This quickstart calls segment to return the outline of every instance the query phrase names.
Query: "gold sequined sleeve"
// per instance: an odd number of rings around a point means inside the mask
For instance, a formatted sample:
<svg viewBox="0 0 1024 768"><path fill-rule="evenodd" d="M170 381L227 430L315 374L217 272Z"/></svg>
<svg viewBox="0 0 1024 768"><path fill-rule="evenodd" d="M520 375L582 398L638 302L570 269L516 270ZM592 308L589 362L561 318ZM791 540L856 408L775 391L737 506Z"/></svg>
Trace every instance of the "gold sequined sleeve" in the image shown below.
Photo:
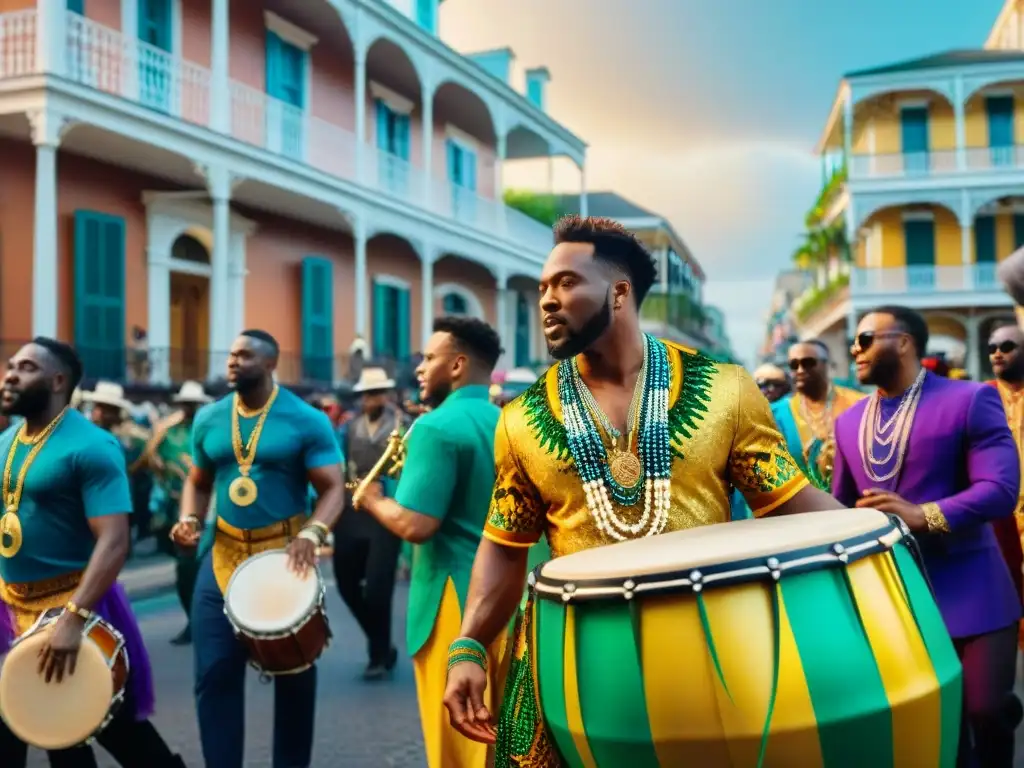
<svg viewBox="0 0 1024 768"><path fill-rule="evenodd" d="M514 547L528 547L539 541L543 533L545 517L540 493L526 475L509 434L509 427L507 421L511 408L507 407L501 413L496 431L494 446L496 477L488 518L483 533L484 537L497 544Z"/></svg>
<svg viewBox="0 0 1024 768"><path fill-rule="evenodd" d="M770 405L746 371L737 366L735 429L729 464L730 478L733 485L741 491L756 517L766 515L791 498L810 482L799 469L789 452L772 416Z"/></svg>

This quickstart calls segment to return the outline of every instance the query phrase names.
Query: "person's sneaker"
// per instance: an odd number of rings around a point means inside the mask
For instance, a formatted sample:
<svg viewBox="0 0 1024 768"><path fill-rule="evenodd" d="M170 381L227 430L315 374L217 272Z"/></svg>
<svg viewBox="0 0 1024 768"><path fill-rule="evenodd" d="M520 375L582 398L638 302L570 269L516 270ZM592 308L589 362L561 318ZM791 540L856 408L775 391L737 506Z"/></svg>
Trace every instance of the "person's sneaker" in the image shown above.
<svg viewBox="0 0 1024 768"><path fill-rule="evenodd" d="M192 641L191 629L190 625L187 625L178 635L171 639L170 644L177 646L183 646L190 645Z"/></svg>

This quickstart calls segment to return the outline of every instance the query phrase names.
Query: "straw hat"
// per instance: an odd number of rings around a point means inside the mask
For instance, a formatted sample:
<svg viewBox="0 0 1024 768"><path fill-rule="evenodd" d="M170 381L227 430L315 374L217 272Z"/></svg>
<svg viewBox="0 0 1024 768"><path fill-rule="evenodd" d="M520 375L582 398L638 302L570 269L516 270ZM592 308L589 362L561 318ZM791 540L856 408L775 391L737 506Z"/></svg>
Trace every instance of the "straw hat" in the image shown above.
<svg viewBox="0 0 1024 768"><path fill-rule="evenodd" d="M359 380L353 389L353 393L364 393L386 391L391 390L395 388L395 381L389 377L386 371L383 368L372 367L365 368L361 371Z"/></svg>
<svg viewBox="0 0 1024 768"><path fill-rule="evenodd" d="M106 381L98 381L94 390L90 392L82 392L82 400L87 403L112 406L126 410L131 409L131 403L125 398L123 387L115 383Z"/></svg>
<svg viewBox="0 0 1024 768"><path fill-rule="evenodd" d="M183 383L178 393L171 399L177 403L196 403L196 404L212 402L212 398L206 394L205 390L200 382L190 380Z"/></svg>

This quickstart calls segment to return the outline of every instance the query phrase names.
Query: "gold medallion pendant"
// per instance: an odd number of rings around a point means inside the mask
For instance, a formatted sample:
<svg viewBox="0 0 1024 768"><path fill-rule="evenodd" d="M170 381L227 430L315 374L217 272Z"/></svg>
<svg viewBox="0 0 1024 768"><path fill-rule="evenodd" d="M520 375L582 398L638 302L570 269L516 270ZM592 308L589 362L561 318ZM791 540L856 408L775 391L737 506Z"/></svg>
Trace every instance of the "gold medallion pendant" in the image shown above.
<svg viewBox="0 0 1024 768"><path fill-rule="evenodd" d="M8 511L4 513L0 520L0 556L7 558L13 558L20 550L23 543L23 538L22 527L17 515Z"/></svg>
<svg viewBox="0 0 1024 768"><path fill-rule="evenodd" d="M613 480L623 488L632 488L639 482L643 474L643 465L637 456L629 451L614 450L609 460L609 469Z"/></svg>
<svg viewBox="0 0 1024 768"><path fill-rule="evenodd" d="M256 501L258 494L258 490L255 482L249 476L240 476L231 482L229 489L229 498L236 506L245 507L252 505Z"/></svg>

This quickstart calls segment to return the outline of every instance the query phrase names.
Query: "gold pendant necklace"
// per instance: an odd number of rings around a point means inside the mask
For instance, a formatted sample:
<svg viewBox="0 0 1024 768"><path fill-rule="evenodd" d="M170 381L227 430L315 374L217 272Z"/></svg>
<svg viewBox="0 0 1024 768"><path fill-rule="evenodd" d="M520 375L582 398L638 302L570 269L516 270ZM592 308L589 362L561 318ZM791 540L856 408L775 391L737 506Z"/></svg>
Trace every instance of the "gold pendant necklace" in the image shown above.
<svg viewBox="0 0 1024 768"><path fill-rule="evenodd" d="M269 412L279 392L279 387L275 385L265 405L258 412L258 419L248 440L243 447L239 417L242 405L238 394L234 394L232 412L232 444L240 476L231 481L228 490L229 500L238 507L248 507L255 503L258 497L258 488L254 480L249 475L255 459L258 443Z"/></svg>
<svg viewBox="0 0 1024 768"><path fill-rule="evenodd" d="M67 411L66 407L42 432L30 439L25 439L26 423L22 424L12 441L6 460L2 481L2 493L5 510L0 518L0 557L11 558L18 554L24 543L23 529L18 515L26 477L30 466ZM32 446L19 470L17 478L12 488L12 467L19 444L27 444Z"/></svg>
<svg viewBox="0 0 1024 768"><path fill-rule="evenodd" d="M643 473L643 467L639 458L630 449L623 450L616 446L612 450L609 459L609 468L611 475L615 482L624 488L633 488L640 480Z"/></svg>

